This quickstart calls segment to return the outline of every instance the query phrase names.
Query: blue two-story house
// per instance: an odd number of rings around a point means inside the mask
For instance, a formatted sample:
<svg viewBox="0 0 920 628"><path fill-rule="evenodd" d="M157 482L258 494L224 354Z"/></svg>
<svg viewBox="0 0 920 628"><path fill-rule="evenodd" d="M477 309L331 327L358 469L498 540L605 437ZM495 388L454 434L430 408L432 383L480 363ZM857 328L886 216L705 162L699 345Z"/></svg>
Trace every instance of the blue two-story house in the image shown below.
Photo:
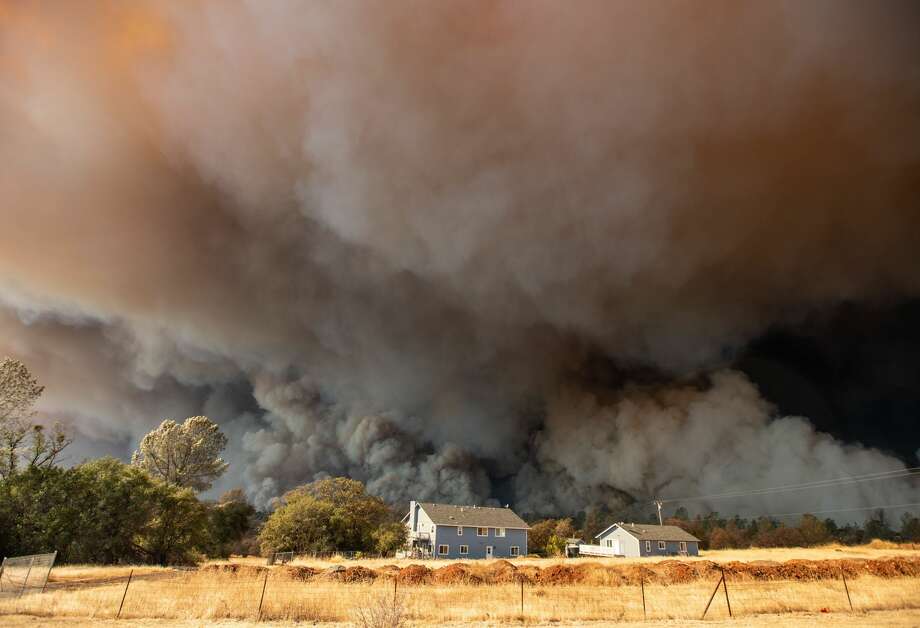
<svg viewBox="0 0 920 628"><path fill-rule="evenodd" d="M408 544L410 552L413 556L456 559L511 558L526 555L529 526L508 507L502 508L471 506L459 506L411 501L409 512L403 520L408 528Z"/></svg>

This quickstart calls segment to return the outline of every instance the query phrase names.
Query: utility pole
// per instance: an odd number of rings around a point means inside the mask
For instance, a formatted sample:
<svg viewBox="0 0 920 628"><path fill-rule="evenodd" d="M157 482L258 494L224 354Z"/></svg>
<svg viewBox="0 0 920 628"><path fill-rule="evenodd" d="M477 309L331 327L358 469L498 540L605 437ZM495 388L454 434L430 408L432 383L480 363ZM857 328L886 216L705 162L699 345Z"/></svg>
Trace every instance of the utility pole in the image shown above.
<svg viewBox="0 0 920 628"><path fill-rule="evenodd" d="M664 503L660 500L655 500L655 503L657 507L658 517L659 521L659 525L663 525L662 514L662 503Z"/></svg>

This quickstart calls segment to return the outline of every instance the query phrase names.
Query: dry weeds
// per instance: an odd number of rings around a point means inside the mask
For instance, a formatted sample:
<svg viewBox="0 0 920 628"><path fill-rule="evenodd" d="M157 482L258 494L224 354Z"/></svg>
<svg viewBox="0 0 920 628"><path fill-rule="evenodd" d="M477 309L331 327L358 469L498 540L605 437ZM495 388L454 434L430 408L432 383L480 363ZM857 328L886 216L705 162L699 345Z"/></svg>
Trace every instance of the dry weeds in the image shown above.
<svg viewBox="0 0 920 628"><path fill-rule="evenodd" d="M207 621L254 621L259 617L259 597L264 583L263 621L351 622L373 600L392 599L395 587L407 625L520 622L522 581L524 597L524 618L528 624L633 621L644 618L640 582L644 584L647 617L652 620L688 621L699 617L724 567L733 611L746 619L765 614L810 612L849 618L849 605L840 575L845 573L856 612L895 610L917 616L912 610L920 606L920 559L913 550L866 547L862 558L831 561L835 549L826 550L821 560L738 561L733 554L711 552L697 560L596 561L584 559L568 561L502 560L412 564L383 561L320 562L267 568L249 561L206 565L196 572L136 566L121 618L131 620ZM9 617L72 618L71 628L83 621L103 621L115 617L131 567L76 567L55 568L47 593L0 599L0 623L7 625ZM722 592L715 597L707 619L728 617Z"/></svg>

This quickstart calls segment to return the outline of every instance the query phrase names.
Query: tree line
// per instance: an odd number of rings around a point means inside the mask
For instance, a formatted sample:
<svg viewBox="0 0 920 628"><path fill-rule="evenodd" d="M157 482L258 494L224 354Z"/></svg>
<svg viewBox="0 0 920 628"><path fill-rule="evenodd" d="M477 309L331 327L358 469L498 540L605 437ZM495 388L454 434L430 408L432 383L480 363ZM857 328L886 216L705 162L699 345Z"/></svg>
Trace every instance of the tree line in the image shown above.
<svg viewBox="0 0 920 628"><path fill-rule="evenodd" d="M214 422L204 416L190 417L181 424L169 418L143 437L129 464L110 457L88 460L66 469L60 466L61 454L73 440L60 422L47 427L35 421L34 407L44 389L21 361L7 358L0 360L0 555L9 556L56 551L60 562L109 564L129 563L181 564L234 554L267 554L279 551L314 552L350 551L387 554L404 545L406 532L399 515L378 498L367 493L363 483L346 478L326 478L291 490L279 499L271 513L257 512L240 489L228 491L215 501L202 500L200 493L209 489L229 466L220 456L228 441Z"/></svg>
<svg viewBox="0 0 920 628"><path fill-rule="evenodd" d="M407 528L401 521L406 505L389 506L360 482L349 478L326 478L295 488L276 500L270 513L256 511L239 488L226 492L216 502L200 498L229 467L221 457L228 440L215 423L203 416L187 418L182 424L168 418L141 440L130 464L108 457L85 461L67 469L60 466L62 452L73 442L70 434L59 422L47 427L36 422L34 407L44 389L21 361L8 358L0 360L0 555L7 556L57 551L60 561L74 563L194 563L206 558L242 554L360 552L387 555L406 545ZM818 545L830 542L856 544L875 539L920 542L920 518L905 514L897 530L881 510L870 516L863 525L844 525L805 514L795 526L768 518L750 519L720 517L717 513L691 518L683 507L665 522L679 526L701 539L703 549ZM547 556L563 554L567 539L577 537L591 543L596 535L615 521L657 522L651 514L590 509L572 518L530 518L529 552Z"/></svg>
<svg viewBox="0 0 920 628"><path fill-rule="evenodd" d="M702 549L740 549L754 547L804 547L835 543L846 545L857 545L876 539L900 542L920 542L920 518L910 513L904 513L898 522L892 522L882 509L872 513L862 525L853 524L839 525L832 518L822 519L810 514L802 515L798 522L792 524L770 517L747 519L738 516L724 517L715 512L690 518L687 509L680 506L672 517L664 519L663 524L678 526L700 539ZM572 518L530 519L529 551L544 556L558 556L564 553L566 538L578 538L589 544L596 542L595 536L614 523L625 520L657 525L657 516L625 518L619 513L590 510Z"/></svg>
<svg viewBox="0 0 920 628"><path fill-rule="evenodd" d="M228 467L219 455L226 445L226 438L208 417L192 417L180 424L168 419L142 439L130 465L111 457L85 461L69 468L60 467L61 455L73 439L59 422L47 427L36 422L34 407L44 390L26 366L16 359L0 359L0 555L9 556L56 551L60 561L75 563L192 563L206 556L223 556L246 549L242 543L257 522L257 513L239 489L225 493L215 502L199 498Z"/></svg>

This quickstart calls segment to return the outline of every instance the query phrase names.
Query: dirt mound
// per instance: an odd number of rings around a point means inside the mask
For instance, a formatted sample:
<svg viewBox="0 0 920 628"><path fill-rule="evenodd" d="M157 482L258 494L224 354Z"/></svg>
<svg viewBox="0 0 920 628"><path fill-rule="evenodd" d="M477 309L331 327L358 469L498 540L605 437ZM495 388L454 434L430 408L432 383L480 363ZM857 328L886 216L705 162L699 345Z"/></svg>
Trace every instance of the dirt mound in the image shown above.
<svg viewBox="0 0 920 628"><path fill-rule="evenodd" d="M397 581L404 584L427 584L431 582L432 578L432 573L430 569L422 565L410 565L400 570L397 576Z"/></svg>
<svg viewBox="0 0 920 628"><path fill-rule="evenodd" d="M347 583L366 582L375 580L378 576L376 572L368 568L361 566L347 567L342 574L342 581Z"/></svg>
<svg viewBox="0 0 920 628"><path fill-rule="evenodd" d="M920 560L915 559L893 558L891 559L867 560L864 564L865 571L872 575L883 577L915 576L920 575Z"/></svg>
<svg viewBox="0 0 920 628"><path fill-rule="evenodd" d="M530 584L550 585L635 586L642 582L649 584L680 584L703 580L716 580L724 572L728 581L817 580L837 580L843 575L854 578L865 574L885 578L920 577L920 557L897 557L877 559L820 560L759 561L745 562L734 561L720 564L709 561L683 561L671 559L655 563L602 564L595 562L567 561L542 568L532 565L515 565L508 561L456 563L434 570L423 565L413 564L402 569L392 564L374 570L361 566L334 566L322 571L310 567L292 566L271 567L272 576L301 581L307 581L317 577L342 582L368 582L381 577L396 578L398 582L409 585L436 583L449 585L517 583L522 580ZM248 578L260 578L268 568L261 566L224 563L204 565L200 571Z"/></svg>
<svg viewBox="0 0 920 628"><path fill-rule="evenodd" d="M517 573L519 577L523 579L526 583L531 584L537 582L540 574L542 570L538 567L531 565L523 565L517 568Z"/></svg>
<svg viewBox="0 0 920 628"><path fill-rule="evenodd" d="M666 560L658 563L655 570L664 581L670 584L682 584L691 582L698 579L698 574L691 564L674 560Z"/></svg>
<svg viewBox="0 0 920 628"><path fill-rule="evenodd" d="M659 578L658 574L644 565L634 564L617 569L623 576L625 584L633 586L638 585L642 582L649 583L658 582Z"/></svg>
<svg viewBox="0 0 920 628"><path fill-rule="evenodd" d="M473 574L468 566L463 564L453 564L446 567L434 570L432 574L434 583L451 585L482 584L483 578L475 574Z"/></svg>
<svg viewBox="0 0 920 628"><path fill-rule="evenodd" d="M302 566L285 566L276 568L276 572L282 577L286 579L303 582L308 581L315 577L319 570L310 567Z"/></svg>
<svg viewBox="0 0 920 628"><path fill-rule="evenodd" d="M262 574L269 569L263 566L247 565L227 563L221 563L219 564L211 564L203 566L200 571L208 573L215 573L232 575L236 575L242 577L254 577Z"/></svg>
<svg viewBox="0 0 920 628"><path fill-rule="evenodd" d="M519 579L516 567L508 561L504 560L497 560L487 566L483 574L486 581L493 584L517 582Z"/></svg>
<svg viewBox="0 0 920 628"><path fill-rule="evenodd" d="M913 558L891 558L887 559L811 560L795 559L780 563L768 561L758 561L749 563L732 562L722 565L728 579L754 580L821 580L838 579L843 575L854 577L867 574L887 578L920 575L920 560Z"/></svg>
<svg viewBox="0 0 920 628"><path fill-rule="evenodd" d="M540 584L551 585L567 585L580 583L584 577L584 572L575 566L565 565L552 565L543 569L539 575L537 580Z"/></svg>

